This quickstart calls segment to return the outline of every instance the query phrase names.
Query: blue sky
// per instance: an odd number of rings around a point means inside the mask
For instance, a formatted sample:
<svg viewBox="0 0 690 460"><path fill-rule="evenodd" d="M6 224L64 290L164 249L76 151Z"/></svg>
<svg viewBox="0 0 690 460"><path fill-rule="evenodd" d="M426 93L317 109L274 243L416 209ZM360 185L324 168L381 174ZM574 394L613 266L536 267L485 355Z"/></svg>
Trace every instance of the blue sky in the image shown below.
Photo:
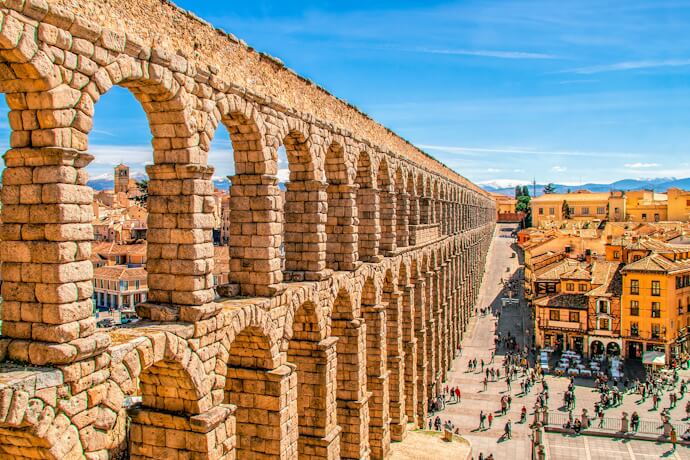
<svg viewBox="0 0 690 460"><path fill-rule="evenodd" d="M241 38L258 49L279 57L290 67L356 106L473 181L550 181L570 184L631 178L690 177L690 33L690 1L655 0L595 1L462 1L456 2L360 1L264 1L240 2L181 0L176 3ZM125 89L110 93L96 105L95 129L90 138L96 160L89 170L96 176L110 173L112 165L122 160L139 169L150 159L149 134L144 114ZM224 130L216 136L210 162L217 167L217 176L232 174L231 148Z"/></svg>

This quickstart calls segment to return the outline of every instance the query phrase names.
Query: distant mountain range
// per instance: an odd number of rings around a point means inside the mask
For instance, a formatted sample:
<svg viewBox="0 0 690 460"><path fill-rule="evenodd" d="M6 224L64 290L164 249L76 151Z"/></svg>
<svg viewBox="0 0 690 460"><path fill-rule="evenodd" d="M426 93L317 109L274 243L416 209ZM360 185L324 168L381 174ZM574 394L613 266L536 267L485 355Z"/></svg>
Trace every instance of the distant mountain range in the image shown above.
<svg viewBox="0 0 690 460"><path fill-rule="evenodd" d="M601 183L589 183L577 186L558 184L554 184L557 193L566 193L570 190L572 192L584 189L594 192L607 192L613 190L621 190L623 191L645 189L663 192L670 188L677 188L690 190L690 178L679 179L675 178L652 178L648 179L626 179L607 184ZM478 184L484 189L490 192L503 194L513 196L516 185L527 185L529 189L530 195L534 195L532 184L522 181L515 181L513 182L501 180L497 181L490 181ZM536 184L536 196L542 195L545 184Z"/></svg>
<svg viewBox="0 0 690 460"><path fill-rule="evenodd" d="M594 192L607 192L611 190L626 190L650 189L661 192L673 187L690 190L690 178L679 179L675 178L653 178L649 179L626 179L607 184L599 183L590 183L576 186L559 184L555 184L556 193L565 193L584 189ZM534 195L532 184L522 181L497 180L478 184L483 188L490 192L514 196L515 185L527 185L531 195ZM95 190L106 190L114 188L112 177L96 177L87 183ZM227 178L213 179L214 186L221 190L228 190L230 184ZM545 184L536 184L536 196L542 195ZM143 179L145 175L133 175L133 179ZM284 190L282 181L279 185Z"/></svg>
<svg viewBox="0 0 690 460"><path fill-rule="evenodd" d="M112 177L97 177L88 181L88 185L92 187L95 191L106 190L110 190L114 189L114 183ZM214 187L221 190L228 190L230 185L229 181L226 177L221 179L213 179ZM138 180L147 177L144 175L133 177L132 178ZM282 182L278 184L282 190L286 190L284 185Z"/></svg>

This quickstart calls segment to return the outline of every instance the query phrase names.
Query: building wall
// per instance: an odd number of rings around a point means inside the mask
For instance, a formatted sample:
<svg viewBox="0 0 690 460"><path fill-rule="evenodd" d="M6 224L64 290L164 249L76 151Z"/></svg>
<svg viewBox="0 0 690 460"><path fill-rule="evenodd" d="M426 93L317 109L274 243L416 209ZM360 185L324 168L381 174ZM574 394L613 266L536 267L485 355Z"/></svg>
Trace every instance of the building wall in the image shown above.
<svg viewBox="0 0 690 460"><path fill-rule="evenodd" d="M668 220L673 221L681 221L685 222L690 221L690 191L686 191L675 188L667 190L668 204Z"/></svg>

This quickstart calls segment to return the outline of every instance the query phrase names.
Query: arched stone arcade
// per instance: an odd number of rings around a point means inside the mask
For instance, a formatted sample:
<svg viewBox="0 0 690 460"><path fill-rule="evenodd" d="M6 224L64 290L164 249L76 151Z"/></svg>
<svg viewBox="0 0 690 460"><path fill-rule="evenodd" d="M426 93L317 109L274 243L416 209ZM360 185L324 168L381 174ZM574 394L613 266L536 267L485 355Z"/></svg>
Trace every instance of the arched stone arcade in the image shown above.
<svg viewBox="0 0 690 460"><path fill-rule="evenodd" d="M107 459L128 448L131 458L146 459L192 456L196 458L384 458L392 441L404 437L409 422L423 423L428 397L439 389L473 309L494 224L494 202L475 185L418 150L361 113L263 55L166 2L147 0L134 12L129 2L27 0L0 3L0 89L8 100L11 135L3 172L1 246L3 301L0 363L7 378L0 383L0 454L16 458ZM144 321L109 333L98 331L91 315L92 275L90 256L92 197L85 168L93 159L88 143L98 100L116 84L132 92L148 116L154 162L149 167L148 301L136 307ZM231 179L230 278L242 297L219 298L212 286L213 165L208 164L208 147L222 123L233 145L235 174ZM290 179L283 204L277 176L277 154L282 145L289 157ZM141 396L141 403L125 408L129 396ZM281 264L280 247L285 243L285 269ZM13 362L33 365L27 373Z"/></svg>

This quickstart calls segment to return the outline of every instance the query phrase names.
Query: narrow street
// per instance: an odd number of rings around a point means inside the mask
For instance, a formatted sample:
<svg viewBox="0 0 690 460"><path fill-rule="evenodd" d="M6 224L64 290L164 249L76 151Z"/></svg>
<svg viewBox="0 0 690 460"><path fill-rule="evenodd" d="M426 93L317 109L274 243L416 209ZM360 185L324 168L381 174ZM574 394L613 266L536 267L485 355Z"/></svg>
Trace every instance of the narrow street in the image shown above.
<svg viewBox="0 0 690 460"><path fill-rule="evenodd" d="M502 347L497 351L494 362L490 363L496 331L515 336L519 346L531 343L532 327L529 312L523 300L519 306L501 307L501 298L507 295L501 280L517 279L519 275L519 258L511 256L515 251L514 239L508 237L516 227L510 225L499 225L496 230L490 251L477 305L478 311L489 307L492 314L473 316L462 344L462 355L454 362L445 384L449 387L460 387L462 394L461 403L449 403L443 411L436 413L444 422L449 420L460 429L460 434L472 443L474 459L482 452L485 458L491 452L496 460L521 460L531 458L530 430L529 425L533 419L532 410L541 387L538 383L526 397L521 394L520 377L514 380L509 391L504 378L488 383L487 390L483 390L484 373L481 369L482 359L486 367L501 368L505 351ZM609 459L647 459L655 458L690 459L690 449L682 447L671 453L669 444L641 441L621 441L613 438L575 437L548 433L545 442L548 459ZM546 376L551 396L549 401L551 410L558 410L568 383L568 378ZM577 411L586 406L591 411L598 395L587 382L581 382L576 391L578 398ZM479 430L479 414L493 412L494 419L491 428ZM512 406L505 416L500 415L501 398L507 395L512 397ZM632 412L637 405L638 396L625 396L623 407ZM504 426L509 419L512 423L512 439L503 441ZM475 358L479 364L475 372L468 372L468 361ZM526 424L519 423L522 406L527 408L528 415ZM607 416L615 416L622 408L607 410ZM522 285L518 282L519 298L522 299ZM653 414L644 414L643 418L659 418ZM500 322L496 318L496 312L500 312Z"/></svg>

